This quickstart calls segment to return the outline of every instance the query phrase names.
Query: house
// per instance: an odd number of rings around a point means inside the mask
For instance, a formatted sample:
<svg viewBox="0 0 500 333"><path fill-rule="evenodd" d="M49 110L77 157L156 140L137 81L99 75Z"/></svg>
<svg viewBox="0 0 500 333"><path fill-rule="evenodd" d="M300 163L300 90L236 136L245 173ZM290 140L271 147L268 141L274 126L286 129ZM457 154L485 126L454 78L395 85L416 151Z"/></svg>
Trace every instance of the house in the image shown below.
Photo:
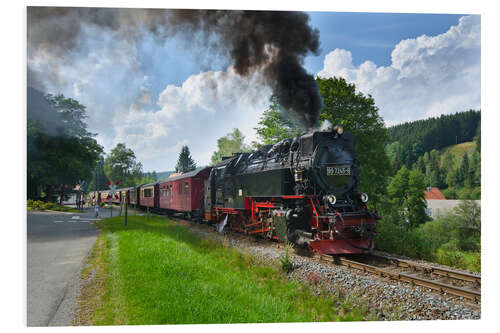
<svg viewBox="0 0 500 333"><path fill-rule="evenodd" d="M425 189L424 192L426 201L427 200L446 200L445 196L442 193L438 188L434 187L427 187L426 191Z"/></svg>
<svg viewBox="0 0 500 333"><path fill-rule="evenodd" d="M440 190L435 187L429 187L424 190L427 207L426 211L427 215L433 218L436 218L442 215L444 215L450 212L462 202L462 200L447 200ZM481 201L479 200L473 200L480 205Z"/></svg>

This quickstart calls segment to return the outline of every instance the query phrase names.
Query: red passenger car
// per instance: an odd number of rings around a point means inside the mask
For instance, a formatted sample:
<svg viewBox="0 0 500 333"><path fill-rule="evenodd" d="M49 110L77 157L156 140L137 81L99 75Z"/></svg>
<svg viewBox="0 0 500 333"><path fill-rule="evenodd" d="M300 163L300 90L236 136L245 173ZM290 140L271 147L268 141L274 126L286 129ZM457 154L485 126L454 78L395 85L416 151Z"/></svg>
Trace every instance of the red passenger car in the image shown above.
<svg viewBox="0 0 500 333"><path fill-rule="evenodd" d="M205 167L177 176L172 177L158 183L159 207L161 209L169 211L180 211L192 216L203 216L204 196L204 186L205 180L210 176L211 167Z"/></svg>
<svg viewBox="0 0 500 333"><path fill-rule="evenodd" d="M158 206L157 202L158 194L158 185L157 187L158 182L154 183L147 184L140 186L139 195L139 205L143 207L157 208Z"/></svg>

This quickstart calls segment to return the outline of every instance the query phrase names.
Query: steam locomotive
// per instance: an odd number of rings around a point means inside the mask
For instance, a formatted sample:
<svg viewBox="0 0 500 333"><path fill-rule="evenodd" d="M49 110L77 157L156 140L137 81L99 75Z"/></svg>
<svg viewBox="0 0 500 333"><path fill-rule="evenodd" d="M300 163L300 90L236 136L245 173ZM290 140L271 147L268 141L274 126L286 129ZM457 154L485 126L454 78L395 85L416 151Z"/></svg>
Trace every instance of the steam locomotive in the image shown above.
<svg viewBox="0 0 500 333"><path fill-rule="evenodd" d="M234 231L292 243L321 254L346 254L370 252L374 246L373 240L376 232L376 222L379 217L367 209L368 194L357 192L359 184L359 164L354 151L354 139L351 133L344 133L342 126L338 125L328 132L313 131L291 138L287 138L276 144L263 146L259 149L250 153L237 153L225 158L215 166L200 169L153 183L119 191L119 196L113 199L99 194L98 201L118 201L126 198L127 202L146 208L174 214L180 213L213 224L221 231L225 228Z"/></svg>

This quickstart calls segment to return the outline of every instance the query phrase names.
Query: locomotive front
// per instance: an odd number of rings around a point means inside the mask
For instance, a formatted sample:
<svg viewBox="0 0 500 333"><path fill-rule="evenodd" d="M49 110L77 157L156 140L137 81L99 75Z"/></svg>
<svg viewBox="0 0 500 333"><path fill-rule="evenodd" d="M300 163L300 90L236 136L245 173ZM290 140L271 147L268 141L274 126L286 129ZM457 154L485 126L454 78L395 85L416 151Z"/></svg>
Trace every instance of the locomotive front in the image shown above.
<svg viewBox="0 0 500 333"><path fill-rule="evenodd" d="M316 252L326 254L363 253L373 250L376 218L366 207L368 196L357 191L359 184L359 164L354 151L354 139L351 133L343 133L342 126L336 126L331 132L308 132L293 138L288 138L276 144L264 146L251 153L240 153L227 158L213 168L206 186L206 205L210 212L205 217L221 226L228 225L231 230L292 242L300 246L307 247Z"/></svg>
<svg viewBox="0 0 500 333"><path fill-rule="evenodd" d="M295 185L295 194L303 196L305 200L297 201L294 211L308 212L301 217L302 221L294 221L293 217L300 215L292 214L288 221L289 237L291 241L300 245L306 244L316 251L322 253L336 254L345 253L362 253L371 251L374 245L375 229L377 217L367 209L368 194L357 192L359 184L359 164L354 151L354 139L352 133L343 133L343 127L339 125L334 127L331 132L313 132L305 134L295 139L290 152L290 156ZM305 232L306 227L309 231Z"/></svg>

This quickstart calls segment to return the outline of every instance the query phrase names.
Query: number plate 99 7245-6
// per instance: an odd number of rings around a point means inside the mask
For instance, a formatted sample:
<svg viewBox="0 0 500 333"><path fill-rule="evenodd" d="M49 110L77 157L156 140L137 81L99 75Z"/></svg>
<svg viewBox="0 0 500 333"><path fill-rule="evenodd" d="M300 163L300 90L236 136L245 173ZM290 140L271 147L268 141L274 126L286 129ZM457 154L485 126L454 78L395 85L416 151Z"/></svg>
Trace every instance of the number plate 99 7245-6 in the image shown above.
<svg viewBox="0 0 500 333"><path fill-rule="evenodd" d="M342 176L351 175L351 170L350 166L330 166L326 168L326 172L327 176L335 176L339 175Z"/></svg>

